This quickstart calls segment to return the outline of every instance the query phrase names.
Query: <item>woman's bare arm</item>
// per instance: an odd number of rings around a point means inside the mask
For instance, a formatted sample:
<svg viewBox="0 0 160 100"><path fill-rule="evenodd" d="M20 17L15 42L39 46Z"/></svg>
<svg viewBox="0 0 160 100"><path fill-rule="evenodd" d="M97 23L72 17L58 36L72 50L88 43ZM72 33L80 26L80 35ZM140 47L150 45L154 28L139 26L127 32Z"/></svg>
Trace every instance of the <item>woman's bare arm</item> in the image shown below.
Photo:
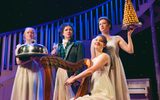
<svg viewBox="0 0 160 100"><path fill-rule="evenodd" d="M128 53L132 54L133 52L134 54L134 48L132 40L131 35L134 30L133 28L133 30L129 30L127 34L128 42L127 44L125 41L122 37L118 36L117 35L118 41L118 43L121 49L122 49Z"/></svg>
<svg viewBox="0 0 160 100"><path fill-rule="evenodd" d="M73 76L67 79L66 84L67 85L71 84L72 83L76 80L89 76L97 70L103 67L104 67L104 65L108 63L109 59L109 56L105 53L104 53L99 56L98 57L93 63L93 65L84 71L79 74L75 76Z"/></svg>

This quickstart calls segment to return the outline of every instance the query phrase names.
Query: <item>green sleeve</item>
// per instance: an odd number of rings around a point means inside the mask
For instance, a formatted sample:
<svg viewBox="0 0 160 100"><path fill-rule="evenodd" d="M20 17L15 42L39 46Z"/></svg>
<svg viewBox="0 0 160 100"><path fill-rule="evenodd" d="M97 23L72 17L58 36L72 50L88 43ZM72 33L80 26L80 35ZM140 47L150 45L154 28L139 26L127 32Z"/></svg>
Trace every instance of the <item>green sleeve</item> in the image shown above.
<svg viewBox="0 0 160 100"><path fill-rule="evenodd" d="M84 48L82 42L78 42L77 55L77 61L78 61L84 58ZM75 72L75 74L78 74L82 72L85 68L83 66L82 68Z"/></svg>

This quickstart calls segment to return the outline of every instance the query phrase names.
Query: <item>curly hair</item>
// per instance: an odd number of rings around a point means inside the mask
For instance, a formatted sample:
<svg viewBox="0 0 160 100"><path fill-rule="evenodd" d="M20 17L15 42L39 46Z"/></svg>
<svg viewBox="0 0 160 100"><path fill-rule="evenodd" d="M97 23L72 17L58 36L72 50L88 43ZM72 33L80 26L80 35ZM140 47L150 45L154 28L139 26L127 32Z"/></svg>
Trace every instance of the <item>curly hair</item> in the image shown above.
<svg viewBox="0 0 160 100"><path fill-rule="evenodd" d="M64 29L66 26L70 26L72 29L72 30L74 34L74 31L73 24L69 22L68 22L61 24L58 31L59 32L62 39L64 38L63 33ZM73 34L71 35L73 36Z"/></svg>

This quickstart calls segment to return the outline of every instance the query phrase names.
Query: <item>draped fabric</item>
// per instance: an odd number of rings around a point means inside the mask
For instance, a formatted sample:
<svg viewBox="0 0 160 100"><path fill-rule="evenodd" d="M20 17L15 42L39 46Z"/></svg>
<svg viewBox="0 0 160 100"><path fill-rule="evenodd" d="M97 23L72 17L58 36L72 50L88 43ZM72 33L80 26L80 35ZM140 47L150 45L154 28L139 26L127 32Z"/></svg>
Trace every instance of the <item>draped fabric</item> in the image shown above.
<svg viewBox="0 0 160 100"><path fill-rule="evenodd" d="M43 76L44 70L42 68L41 64L36 61L30 60L25 62L24 61L23 65L18 65L18 66L16 74L14 81L11 97L11 100L44 100L44 81L43 83L44 78ZM19 45L21 44L17 45L16 54L18 49L21 45Z"/></svg>
<svg viewBox="0 0 160 100"><path fill-rule="evenodd" d="M112 40L109 40L107 44L107 48L109 52L112 59L112 65L110 70L109 75L110 78L114 88L116 92L115 91L116 95L116 100L130 100L129 91L128 93L128 88L126 80L126 78L123 66L121 60L119 56L119 46L117 41L116 36L112 36L111 39Z"/></svg>
<svg viewBox="0 0 160 100"><path fill-rule="evenodd" d="M110 60L108 60L108 64L104 66L100 66L102 67L100 68L93 73L91 79L91 95L85 95L77 98L76 100L116 100L115 97L115 91L112 84L110 79L109 76L110 64ZM93 64L94 67L94 63L96 62L96 60L100 59L97 57L93 59L92 58Z"/></svg>

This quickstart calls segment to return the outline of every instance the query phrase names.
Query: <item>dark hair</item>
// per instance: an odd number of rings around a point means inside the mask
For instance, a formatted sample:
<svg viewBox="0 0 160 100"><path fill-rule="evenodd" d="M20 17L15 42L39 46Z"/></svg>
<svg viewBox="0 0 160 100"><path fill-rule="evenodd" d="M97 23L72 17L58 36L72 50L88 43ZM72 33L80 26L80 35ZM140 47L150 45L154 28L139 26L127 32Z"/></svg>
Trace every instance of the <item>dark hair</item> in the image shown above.
<svg viewBox="0 0 160 100"><path fill-rule="evenodd" d="M98 23L103 19L107 21L107 22L110 26L110 31L112 28L112 24L109 18L105 16L103 16L98 19Z"/></svg>
<svg viewBox="0 0 160 100"><path fill-rule="evenodd" d="M101 37L104 44L105 45L107 45L107 41L105 36L101 34L96 37L100 36ZM104 47L103 50L103 52L107 53L107 47Z"/></svg>
<svg viewBox="0 0 160 100"><path fill-rule="evenodd" d="M68 22L61 24L61 26L59 28L58 32L59 32L62 39L64 38L63 33L64 29L66 26L70 26L72 28L73 34L74 32L73 24L69 22ZM73 38L73 35L72 36Z"/></svg>

